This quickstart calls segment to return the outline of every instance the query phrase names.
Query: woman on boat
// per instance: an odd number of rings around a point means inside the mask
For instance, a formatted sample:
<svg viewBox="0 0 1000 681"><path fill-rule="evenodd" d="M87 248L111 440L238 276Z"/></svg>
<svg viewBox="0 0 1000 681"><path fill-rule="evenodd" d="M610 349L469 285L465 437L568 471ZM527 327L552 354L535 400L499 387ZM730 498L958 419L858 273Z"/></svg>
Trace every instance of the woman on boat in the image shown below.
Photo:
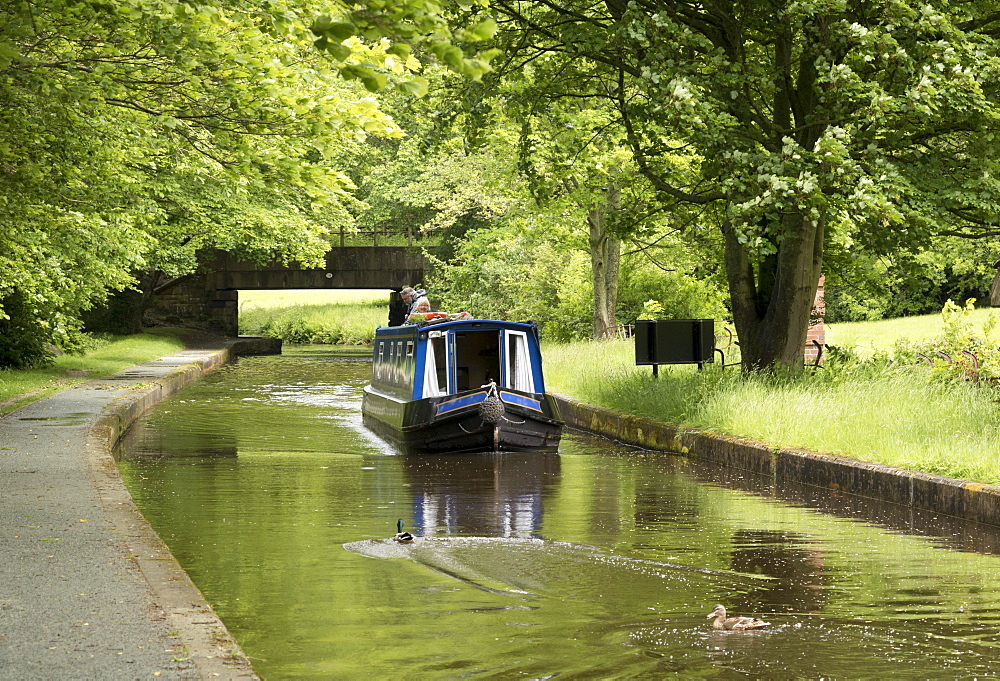
<svg viewBox="0 0 1000 681"><path fill-rule="evenodd" d="M414 310L407 318L407 323L415 323L423 321L429 321L427 315L432 313L430 302L426 297L418 299ZM439 313L442 320L448 316Z"/></svg>

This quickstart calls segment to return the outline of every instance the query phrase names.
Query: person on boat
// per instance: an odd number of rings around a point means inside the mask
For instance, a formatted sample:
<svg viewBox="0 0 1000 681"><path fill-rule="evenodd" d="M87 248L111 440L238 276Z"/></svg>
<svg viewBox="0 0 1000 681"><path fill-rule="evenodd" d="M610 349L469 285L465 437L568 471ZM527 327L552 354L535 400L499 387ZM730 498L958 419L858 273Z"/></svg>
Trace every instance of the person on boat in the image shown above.
<svg viewBox="0 0 1000 681"><path fill-rule="evenodd" d="M415 312L417 305L421 299L426 299L426 290L422 289L415 289L409 286L404 288L400 291L400 295L405 303L407 304L406 317Z"/></svg>
<svg viewBox="0 0 1000 681"><path fill-rule="evenodd" d="M429 300L425 296L416 301L415 309L413 311L407 318L407 323L413 323L426 320L425 314L426 315L432 312Z"/></svg>

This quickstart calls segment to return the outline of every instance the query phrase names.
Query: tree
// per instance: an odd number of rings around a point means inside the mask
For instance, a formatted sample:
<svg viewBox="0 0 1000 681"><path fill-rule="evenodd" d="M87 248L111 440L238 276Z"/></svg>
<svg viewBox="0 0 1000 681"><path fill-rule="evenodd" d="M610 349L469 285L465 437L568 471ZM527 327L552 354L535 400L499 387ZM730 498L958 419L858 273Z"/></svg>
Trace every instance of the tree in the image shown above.
<svg viewBox="0 0 1000 681"><path fill-rule="evenodd" d="M513 72L553 55L590 73L591 94L600 92L617 107L637 167L665 198L713 216L722 237L731 304L745 368L800 367L812 303L827 249L854 244L878 254L923 243L934 233L995 235L998 210L996 148L997 36L1000 20L991 3L908 2L784 1L750 3L641 0L596 4L567 0L540 2L497 0L491 4ZM678 175L675 156L682 149L694 158L693 175Z"/></svg>
<svg viewBox="0 0 1000 681"><path fill-rule="evenodd" d="M993 264L997 256L995 246L985 240L972 241L954 236L937 237L925 248L915 252L900 251L889 257L849 251L844 255L835 252L833 263L828 259L828 270L834 273L826 278L826 318L827 322L861 321L939 313L948 300L960 303L972 298L983 304L989 304L986 294L996 273Z"/></svg>
<svg viewBox="0 0 1000 681"><path fill-rule="evenodd" d="M563 204L565 210L579 213L586 226L591 265L593 338L606 339L615 336L617 323L618 287L622 237L634 227L625 216L638 214L635 205L622 206L623 190L635 188L636 180L635 168L622 153L621 141L607 115L600 107L589 108L586 100L566 101L542 95L539 90L551 92L548 88L537 88L532 78L521 81L517 96L506 113L521 123L519 166L530 181L536 201L552 210ZM528 106L517 106L521 101Z"/></svg>
<svg viewBox="0 0 1000 681"><path fill-rule="evenodd" d="M530 188L535 210L550 216L574 214L588 236L584 242L590 244L593 335L597 339L615 335L621 239L635 232L646 217L642 204L649 201L648 183L639 176L629 158L621 130L603 98L589 98L583 89L574 89L572 101L563 94L574 85L565 81L553 85L551 70L533 64L510 75L502 69L485 75L479 82L461 81L454 78L434 91L433 97L439 104L434 133L439 136L460 136L465 146L480 153L507 156L510 148L517 148L516 167Z"/></svg>
<svg viewBox="0 0 1000 681"><path fill-rule="evenodd" d="M341 152L372 132L386 137L401 134L362 87L338 78L341 65L386 57L381 45L352 44L341 64L333 64L313 47L307 27L319 12L319 6L282 0L180 3L164 0L129 0L108 4L71 0L0 0L0 190L0 320L14 310L23 318L15 328L36 330L44 342L68 344L82 312L114 290L135 286L147 294L154 283L193 271L198 247L230 248L255 258L317 262L327 247L324 236L330 227L349 222L350 180L336 165ZM387 72L402 76L416 63L398 59Z"/></svg>

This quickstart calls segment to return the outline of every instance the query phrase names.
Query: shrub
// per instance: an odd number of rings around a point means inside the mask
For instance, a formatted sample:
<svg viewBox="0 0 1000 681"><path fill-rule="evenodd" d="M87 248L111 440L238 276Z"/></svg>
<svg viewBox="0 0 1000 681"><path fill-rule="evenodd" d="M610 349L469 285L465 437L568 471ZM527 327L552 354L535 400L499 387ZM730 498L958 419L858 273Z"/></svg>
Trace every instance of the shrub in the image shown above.
<svg viewBox="0 0 1000 681"><path fill-rule="evenodd" d="M978 331L969 317L974 310L975 299L969 298L963 307L948 299L941 312L944 329L941 334L927 342L913 343L902 341L896 344L895 356L899 361L912 364L926 363L932 368L932 376L948 379L971 379L978 382L984 380L993 386L1000 378L1000 339L996 337L997 318L991 313L984 322Z"/></svg>
<svg viewBox="0 0 1000 681"><path fill-rule="evenodd" d="M20 292L15 290L0 300L0 310L7 318L0 318L0 367L19 369L33 368L52 364L54 356L47 348L50 335Z"/></svg>

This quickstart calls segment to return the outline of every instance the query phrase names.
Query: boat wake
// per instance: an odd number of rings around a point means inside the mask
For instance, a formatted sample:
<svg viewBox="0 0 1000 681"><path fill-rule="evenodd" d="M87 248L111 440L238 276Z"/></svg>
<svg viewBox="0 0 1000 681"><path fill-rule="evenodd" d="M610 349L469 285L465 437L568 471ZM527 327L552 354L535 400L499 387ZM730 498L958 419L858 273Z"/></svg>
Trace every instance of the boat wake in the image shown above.
<svg viewBox="0 0 1000 681"><path fill-rule="evenodd" d="M611 585L627 582L631 588L642 588L646 583L652 593L664 588L704 587L706 580L716 585L720 578L734 588L752 589L772 581L773 577L691 566L675 563L613 555L595 546L528 538L450 537L416 537L412 543L402 544L390 539L374 539L343 544L346 550L359 555L379 559L408 559L467 585L490 593L521 598L536 598L544 596L589 600L595 592L605 590Z"/></svg>

